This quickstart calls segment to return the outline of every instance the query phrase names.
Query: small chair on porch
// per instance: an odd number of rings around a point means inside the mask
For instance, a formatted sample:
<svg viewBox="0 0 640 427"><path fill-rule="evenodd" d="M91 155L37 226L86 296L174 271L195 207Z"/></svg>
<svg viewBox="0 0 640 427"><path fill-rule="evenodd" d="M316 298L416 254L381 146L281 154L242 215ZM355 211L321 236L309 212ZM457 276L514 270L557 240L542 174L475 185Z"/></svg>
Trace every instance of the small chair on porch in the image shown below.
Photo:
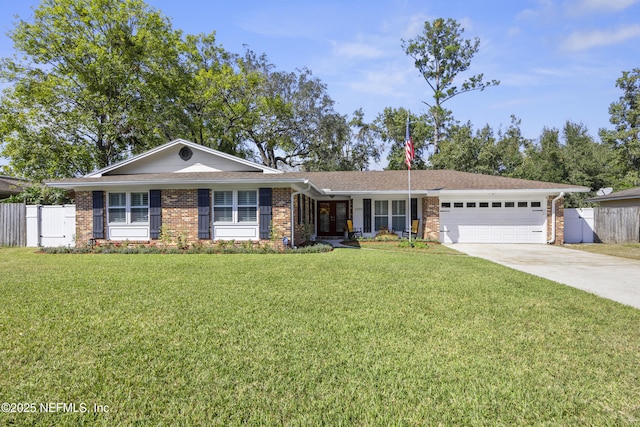
<svg viewBox="0 0 640 427"><path fill-rule="evenodd" d="M360 228L354 228L353 223L353 221L349 219L346 226L347 228L347 235L349 239L351 239L357 236L363 237L362 236L362 229Z"/></svg>
<svg viewBox="0 0 640 427"><path fill-rule="evenodd" d="M413 238L417 238L419 230L419 219L415 219L411 221L411 228L410 230L405 228L402 233L402 237L404 238L408 238L410 233Z"/></svg>

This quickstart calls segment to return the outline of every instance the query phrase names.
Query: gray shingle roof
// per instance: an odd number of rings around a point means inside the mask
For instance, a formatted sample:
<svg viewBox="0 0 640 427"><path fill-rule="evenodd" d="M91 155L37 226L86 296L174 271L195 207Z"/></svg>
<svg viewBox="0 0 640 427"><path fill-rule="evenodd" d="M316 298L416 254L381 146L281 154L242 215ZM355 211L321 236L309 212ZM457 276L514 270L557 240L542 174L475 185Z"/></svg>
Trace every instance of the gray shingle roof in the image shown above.
<svg viewBox="0 0 640 427"><path fill-rule="evenodd" d="M599 196L592 198L585 200L591 202L611 201L615 200L619 200L640 198L640 187L636 187L630 189L614 192L607 195Z"/></svg>
<svg viewBox="0 0 640 427"><path fill-rule="evenodd" d="M377 171L351 172L294 172L279 174L267 174L252 172L201 172L122 175L112 175L95 178L74 178L48 182L50 186L76 187L99 186L105 184L115 185L122 184L148 184L152 185L169 184L245 183L302 184L307 180L321 192L374 192L403 192L407 190L407 171ZM447 170L413 170L411 174L412 191L463 190L555 190L571 192L589 191L588 188L564 184L500 177Z"/></svg>
<svg viewBox="0 0 640 427"><path fill-rule="evenodd" d="M411 189L416 191L425 190L496 190L539 189L563 189L577 191L583 187L554 183L493 176L446 170L416 170L411 172ZM321 189L330 189L334 191L403 191L407 189L408 176L407 171L369 171L365 172L303 172L289 173L285 176L305 176L317 187Z"/></svg>
<svg viewBox="0 0 640 427"><path fill-rule="evenodd" d="M0 197L4 198L12 195L21 193L28 186L28 182L24 180L19 179L5 176L0 176Z"/></svg>

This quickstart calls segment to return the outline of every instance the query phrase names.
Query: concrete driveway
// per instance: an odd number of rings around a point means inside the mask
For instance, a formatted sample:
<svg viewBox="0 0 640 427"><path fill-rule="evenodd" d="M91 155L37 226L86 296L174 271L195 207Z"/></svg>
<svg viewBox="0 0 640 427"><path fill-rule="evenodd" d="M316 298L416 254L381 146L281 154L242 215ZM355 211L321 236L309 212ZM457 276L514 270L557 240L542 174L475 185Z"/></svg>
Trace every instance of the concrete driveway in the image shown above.
<svg viewBox="0 0 640 427"><path fill-rule="evenodd" d="M640 260L634 260L604 255L594 254L582 251L549 245L521 244L454 244L446 246L469 255L485 259L512 268L583 290L633 307L640 308Z"/></svg>

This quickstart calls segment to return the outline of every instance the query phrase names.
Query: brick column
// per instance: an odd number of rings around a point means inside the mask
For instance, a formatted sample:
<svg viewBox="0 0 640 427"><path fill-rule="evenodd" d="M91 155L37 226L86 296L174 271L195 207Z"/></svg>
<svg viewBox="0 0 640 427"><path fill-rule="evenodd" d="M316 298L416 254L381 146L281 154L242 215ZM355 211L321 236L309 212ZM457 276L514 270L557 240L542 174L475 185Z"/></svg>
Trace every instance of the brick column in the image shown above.
<svg viewBox="0 0 640 427"><path fill-rule="evenodd" d="M76 247L82 247L88 245L93 236L93 206L92 191L78 191L75 193L76 227Z"/></svg>
<svg viewBox="0 0 640 427"><path fill-rule="evenodd" d="M291 237L291 227L292 223L291 212L291 198L292 190L289 188L273 188L272 193L272 223L273 231L272 233L276 239L281 241L284 236ZM297 236L296 241L299 236Z"/></svg>
<svg viewBox="0 0 640 427"><path fill-rule="evenodd" d="M439 203L439 197L427 197L422 199L422 237L425 239L439 241L440 233Z"/></svg>
<svg viewBox="0 0 640 427"><path fill-rule="evenodd" d="M556 215L555 228L556 232L554 245L564 245L564 196L555 202L555 211ZM552 217L552 207L554 196L549 196L547 200L547 241L551 239L552 237L553 218Z"/></svg>

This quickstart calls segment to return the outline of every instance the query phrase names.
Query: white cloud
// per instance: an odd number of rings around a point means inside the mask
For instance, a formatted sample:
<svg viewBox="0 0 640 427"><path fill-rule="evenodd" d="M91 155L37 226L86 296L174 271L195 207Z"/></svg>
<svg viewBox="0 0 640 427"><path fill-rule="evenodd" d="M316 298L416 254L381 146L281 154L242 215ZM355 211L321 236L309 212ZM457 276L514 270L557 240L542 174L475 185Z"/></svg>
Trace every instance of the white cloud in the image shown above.
<svg viewBox="0 0 640 427"><path fill-rule="evenodd" d="M579 0L568 3L567 7L574 11L581 12L610 11L615 12L623 10L639 2L640 0Z"/></svg>
<svg viewBox="0 0 640 427"><path fill-rule="evenodd" d="M583 51L595 47L612 45L621 43L631 39L640 37L640 24L635 24L617 28L613 30L599 30L575 32L568 36L561 45L561 49L568 51Z"/></svg>
<svg viewBox="0 0 640 427"><path fill-rule="evenodd" d="M524 9L519 13L517 14L516 18L528 21L535 21L541 19L548 19L546 18L557 16L557 10L555 2L552 0L537 0L537 7Z"/></svg>
<svg viewBox="0 0 640 427"><path fill-rule="evenodd" d="M384 51L371 44L359 42L348 42L344 43L332 42L334 53L340 57L345 57L350 59L355 58L374 59L384 57L385 53Z"/></svg>

